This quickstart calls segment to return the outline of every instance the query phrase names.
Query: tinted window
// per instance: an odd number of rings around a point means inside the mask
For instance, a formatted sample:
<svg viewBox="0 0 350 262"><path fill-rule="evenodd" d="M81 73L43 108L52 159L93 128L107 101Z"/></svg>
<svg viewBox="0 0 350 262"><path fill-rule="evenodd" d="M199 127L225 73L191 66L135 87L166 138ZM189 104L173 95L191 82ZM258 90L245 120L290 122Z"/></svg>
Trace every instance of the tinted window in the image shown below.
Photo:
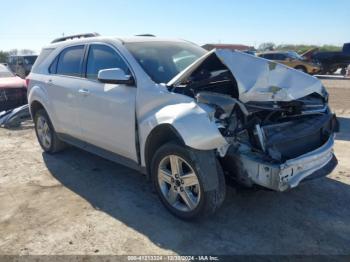
<svg viewBox="0 0 350 262"><path fill-rule="evenodd" d="M86 73L86 77L92 79L97 79L98 72L103 69L118 68L123 69L126 74L130 74L128 67L116 51L109 47L104 45L91 45L89 51L87 63Z"/></svg>
<svg viewBox="0 0 350 262"><path fill-rule="evenodd" d="M286 56L293 59L300 60L304 60L304 58L300 55L297 53L293 51L291 51L287 53Z"/></svg>
<svg viewBox="0 0 350 262"><path fill-rule="evenodd" d="M285 60L286 59L286 55L282 54L275 54L275 55L274 59L277 60Z"/></svg>
<svg viewBox="0 0 350 262"><path fill-rule="evenodd" d="M56 74L57 68L57 64L59 56L57 56L52 63L49 68L49 73L54 74Z"/></svg>
<svg viewBox="0 0 350 262"><path fill-rule="evenodd" d="M345 43L343 46L342 52L345 54L350 54L350 43Z"/></svg>
<svg viewBox="0 0 350 262"><path fill-rule="evenodd" d="M24 59L24 63L27 65L33 65L37 58L37 56L25 56Z"/></svg>
<svg viewBox="0 0 350 262"><path fill-rule="evenodd" d="M24 58L22 57L17 57L17 64L19 64L23 65L24 61Z"/></svg>
<svg viewBox="0 0 350 262"><path fill-rule="evenodd" d="M263 54L261 55L260 56L266 59L273 59L273 54Z"/></svg>
<svg viewBox="0 0 350 262"><path fill-rule="evenodd" d="M76 47L71 47L66 49L62 51L59 57L57 67L57 74L73 76L81 76L81 62L83 57L84 51L84 46L74 46Z"/></svg>
<svg viewBox="0 0 350 262"><path fill-rule="evenodd" d="M40 54L35 61L35 62L33 66L31 71L35 73L36 73L38 68L41 64L49 55L54 49L52 48L45 48L44 50L43 48ZM50 72L51 74L51 71Z"/></svg>

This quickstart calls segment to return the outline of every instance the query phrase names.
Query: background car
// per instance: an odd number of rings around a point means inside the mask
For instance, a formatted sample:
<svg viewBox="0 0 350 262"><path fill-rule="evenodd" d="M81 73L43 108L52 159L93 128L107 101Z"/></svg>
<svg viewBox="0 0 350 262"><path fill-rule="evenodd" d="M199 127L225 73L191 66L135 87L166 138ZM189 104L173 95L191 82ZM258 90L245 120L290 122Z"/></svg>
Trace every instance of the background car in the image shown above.
<svg viewBox="0 0 350 262"><path fill-rule="evenodd" d="M305 59L295 52L291 51L268 51L270 52L259 53L258 56L266 59L275 61L277 62L304 72L304 73L315 74L321 71L321 66L307 61Z"/></svg>
<svg viewBox="0 0 350 262"><path fill-rule="evenodd" d="M333 74L339 67L341 70L341 74L344 75L346 74L346 69L349 64L350 64L350 43L345 43L343 46L342 50L337 52L314 52L312 55L312 59L319 62L321 64L322 64L323 73L331 73Z"/></svg>
<svg viewBox="0 0 350 262"><path fill-rule="evenodd" d="M26 84L25 80L17 76L12 72L4 65L0 63L0 112L12 109L22 105L27 104L27 93Z"/></svg>
<svg viewBox="0 0 350 262"><path fill-rule="evenodd" d="M8 65L11 70L17 75L22 78L25 78L29 73L30 72L33 65L37 58L37 55L19 55L17 56L10 56L8 60Z"/></svg>

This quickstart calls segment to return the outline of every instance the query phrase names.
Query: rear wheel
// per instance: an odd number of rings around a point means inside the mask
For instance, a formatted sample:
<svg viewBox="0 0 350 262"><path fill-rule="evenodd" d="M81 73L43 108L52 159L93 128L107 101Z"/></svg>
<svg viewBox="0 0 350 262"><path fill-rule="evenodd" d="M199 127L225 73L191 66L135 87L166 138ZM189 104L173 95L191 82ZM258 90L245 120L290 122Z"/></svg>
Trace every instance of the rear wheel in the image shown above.
<svg viewBox="0 0 350 262"><path fill-rule="evenodd" d="M35 113L34 119L36 135L39 143L43 150L48 153L55 153L60 151L65 147L65 143L60 140L59 139L45 110L41 109Z"/></svg>
<svg viewBox="0 0 350 262"><path fill-rule="evenodd" d="M194 151L178 144L172 142L164 145L157 150L152 162L152 177L154 185L161 200L167 209L172 213L182 219L192 219L213 214L219 208L223 201L225 196L225 182L223 173L218 163L217 172L213 173L206 173L193 156ZM210 190L206 190L206 185L202 176L217 176L218 185Z"/></svg>

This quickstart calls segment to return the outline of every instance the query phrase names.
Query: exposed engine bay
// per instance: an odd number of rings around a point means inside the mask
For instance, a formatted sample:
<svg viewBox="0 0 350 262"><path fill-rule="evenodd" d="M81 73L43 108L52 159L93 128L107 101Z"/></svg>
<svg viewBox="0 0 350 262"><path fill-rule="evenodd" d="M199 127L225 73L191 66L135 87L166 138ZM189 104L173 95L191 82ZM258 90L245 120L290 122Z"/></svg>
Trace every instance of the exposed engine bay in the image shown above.
<svg viewBox="0 0 350 262"><path fill-rule="evenodd" d="M186 78L177 85L172 87L172 91L193 97L199 105L207 106L206 110L219 129L222 135L228 141L229 146L225 152L221 151L219 159L226 173L246 185L257 184L282 191L291 185L281 184L282 174L282 167L286 163L319 149L333 139L334 133L338 131L338 123L335 116L328 107L328 95L324 89L322 94L313 92L297 99L288 101L248 101L244 103L240 100L239 87L232 71L227 68L217 56L210 56ZM264 180L270 177L272 170L279 173L277 181L270 181L268 186L266 181L259 181L262 177L260 168L264 168L265 174ZM276 93L283 89L277 86L270 86L270 92ZM315 166L300 176L300 180L312 171L316 171ZM327 148L327 163L330 162L330 152ZM286 175L291 177L297 173L294 169L291 174ZM249 161L257 163L254 167ZM254 180L254 176L261 177Z"/></svg>
<svg viewBox="0 0 350 262"><path fill-rule="evenodd" d="M238 143L250 146L254 152L263 153L267 161L282 162L296 157L319 147L327 141L336 128L336 124L334 115L330 113L326 104L316 95L311 95L308 97L288 103L265 104L257 103L244 104L225 95L205 92L199 92L196 97L199 103L207 103L215 106L215 110L214 117L223 136L232 144ZM225 101L224 106L217 105L222 101Z"/></svg>

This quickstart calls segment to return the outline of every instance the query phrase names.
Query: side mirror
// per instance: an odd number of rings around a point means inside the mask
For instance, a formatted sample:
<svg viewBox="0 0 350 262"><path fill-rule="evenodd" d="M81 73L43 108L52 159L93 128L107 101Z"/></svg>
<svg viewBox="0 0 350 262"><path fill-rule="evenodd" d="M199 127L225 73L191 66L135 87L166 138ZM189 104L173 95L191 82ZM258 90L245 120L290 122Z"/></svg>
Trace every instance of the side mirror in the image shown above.
<svg viewBox="0 0 350 262"><path fill-rule="evenodd" d="M126 74L122 69L118 68L113 68L109 69L104 69L99 71L98 74L98 80L103 83L118 84L133 85L136 83L135 82L132 76Z"/></svg>

